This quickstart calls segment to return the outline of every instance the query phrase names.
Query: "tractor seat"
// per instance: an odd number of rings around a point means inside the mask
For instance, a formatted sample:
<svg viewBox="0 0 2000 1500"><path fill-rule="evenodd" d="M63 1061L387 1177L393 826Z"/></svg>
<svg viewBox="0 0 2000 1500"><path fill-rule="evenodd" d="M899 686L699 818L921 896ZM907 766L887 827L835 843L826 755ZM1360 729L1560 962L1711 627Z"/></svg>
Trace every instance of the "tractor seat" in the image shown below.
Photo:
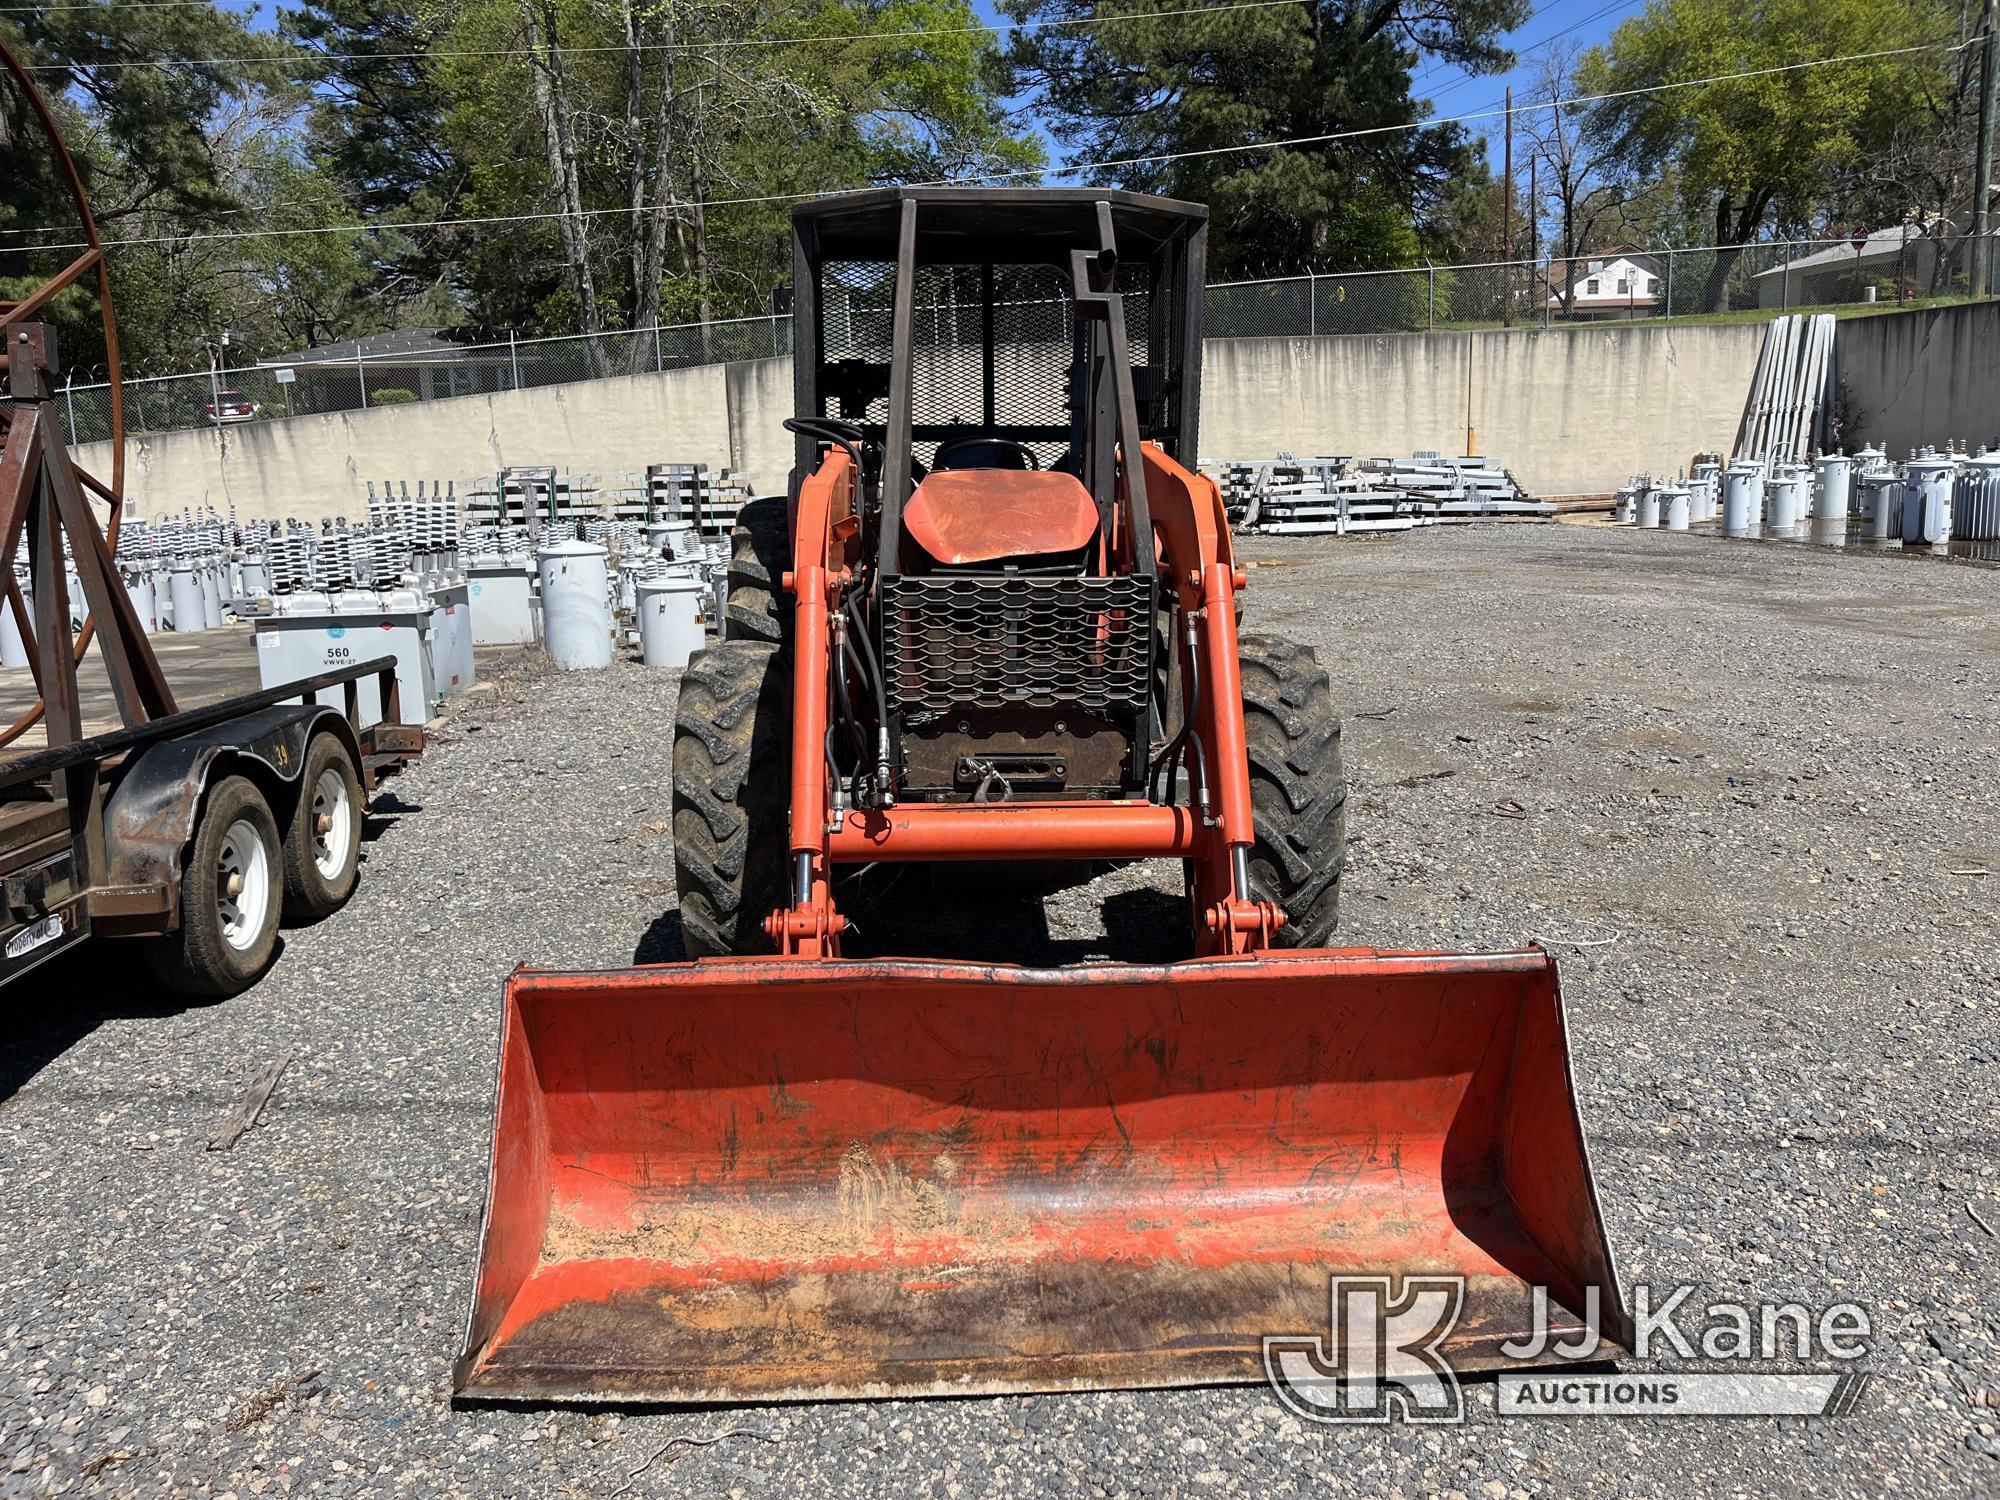
<svg viewBox="0 0 2000 1500"><path fill-rule="evenodd" d="M903 511L904 524L910 540L938 565L958 566L1018 558L1046 558L1060 554L1080 554L1098 533L1099 509L1077 477L1058 471L1002 469L953 469L932 472L919 483Z"/></svg>

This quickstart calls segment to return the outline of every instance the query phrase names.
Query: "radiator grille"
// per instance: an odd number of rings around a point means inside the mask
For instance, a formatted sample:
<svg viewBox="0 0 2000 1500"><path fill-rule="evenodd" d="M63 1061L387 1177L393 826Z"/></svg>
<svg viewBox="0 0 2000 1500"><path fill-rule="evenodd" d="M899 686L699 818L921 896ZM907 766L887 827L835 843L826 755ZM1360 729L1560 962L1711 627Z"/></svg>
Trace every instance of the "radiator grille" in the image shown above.
<svg viewBox="0 0 2000 1500"><path fill-rule="evenodd" d="M1151 691L1155 580L1144 577L1092 578L946 576L895 577L884 583L885 674L895 706L911 724L929 715L967 708L1068 707L1108 716L1142 710Z"/></svg>

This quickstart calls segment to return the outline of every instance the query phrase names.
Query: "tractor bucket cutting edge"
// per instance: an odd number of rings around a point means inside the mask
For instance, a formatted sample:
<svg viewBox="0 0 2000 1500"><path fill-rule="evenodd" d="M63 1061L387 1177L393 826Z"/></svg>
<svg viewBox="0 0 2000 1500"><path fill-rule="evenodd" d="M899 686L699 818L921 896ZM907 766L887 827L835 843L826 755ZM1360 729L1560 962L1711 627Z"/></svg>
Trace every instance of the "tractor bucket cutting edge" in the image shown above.
<svg viewBox="0 0 2000 1500"><path fill-rule="evenodd" d="M930 961L719 959L595 974L516 972L507 985L491 1175L473 1309L453 1384L468 1399L699 1403L1247 1383L1263 1379L1261 1336L1327 1334L1330 1274L1462 1275L1463 1310L1438 1349L1460 1372L1506 1364L1500 1344L1533 1328L1534 1288L1545 1287L1554 1339L1574 1338L1594 1320L1606 1359L1630 1346L1630 1325L1595 1195L1572 1084L1555 962L1543 951L1473 956L1297 949L1152 967L1101 965L1055 970Z"/></svg>

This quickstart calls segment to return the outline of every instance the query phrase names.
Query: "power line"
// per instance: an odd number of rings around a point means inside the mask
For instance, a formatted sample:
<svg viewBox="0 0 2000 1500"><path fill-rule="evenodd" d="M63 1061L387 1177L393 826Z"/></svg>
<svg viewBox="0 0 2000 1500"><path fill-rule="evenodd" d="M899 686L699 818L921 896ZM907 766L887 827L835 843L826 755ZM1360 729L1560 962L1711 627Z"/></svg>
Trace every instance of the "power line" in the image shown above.
<svg viewBox="0 0 2000 1500"><path fill-rule="evenodd" d="M563 46L564 55L623 54L634 52L699 52L825 44L846 44L982 34L990 36L1055 29L1085 28L1113 24L1299 6L1301 0L1233 0L1224 4L1187 6L1179 9L970 26L922 28L876 33L722 39L708 42L673 42ZM328 62L496 58L536 55L538 49L522 47L505 48L354 53L333 53L295 46L303 65L316 66ZM286 65L276 53L267 55L186 59L118 59L79 65L41 64L29 66L29 72L57 72L141 68L186 68L233 65ZM73 9L99 9L95 5Z"/></svg>
<svg viewBox="0 0 2000 1500"><path fill-rule="evenodd" d="M1627 8L1632 0L1613 0L1610 4L1522 48L1516 55L1517 62L1555 41L1614 12ZM1447 82L1428 96L1432 101L1472 81L1475 75L1466 72L1460 78ZM1440 63L1418 76L1420 78L1448 64Z"/></svg>
<svg viewBox="0 0 2000 1500"><path fill-rule="evenodd" d="M1495 107L1449 117L1226 146L1049 167L1012 169L963 177L902 184L911 187L971 186L1043 175L1063 176L1073 173L1235 155L1294 146L1318 145L1403 133L1504 115L1505 109ZM571 218L625 217L651 211L655 205L637 209L629 207L588 209L573 215L547 212L416 221L148 236L102 242L105 249L325 234L347 234L483 227ZM1956 53L1979 42L1931 43L1826 58L1556 100L1544 100L1515 106L1514 113L1574 107L1844 64L1924 53ZM705 200L703 209L795 203L856 191L844 187L836 190ZM72 250L88 248L83 242L25 247L40 250Z"/></svg>

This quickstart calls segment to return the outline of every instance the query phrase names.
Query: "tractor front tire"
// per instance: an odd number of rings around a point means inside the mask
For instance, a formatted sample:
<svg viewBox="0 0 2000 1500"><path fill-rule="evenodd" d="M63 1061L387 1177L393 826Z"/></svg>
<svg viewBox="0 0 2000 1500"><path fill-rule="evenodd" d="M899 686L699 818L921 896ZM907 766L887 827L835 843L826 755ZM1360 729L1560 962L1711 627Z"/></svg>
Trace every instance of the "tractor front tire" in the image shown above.
<svg viewBox="0 0 2000 1500"><path fill-rule="evenodd" d="M694 654L681 679L674 734L672 818L676 886L683 943L690 958L773 952L763 921L779 906L788 904L791 693L789 665L772 642L736 638Z"/></svg>
<svg viewBox="0 0 2000 1500"><path fill-rule="evenodd" d="M1345 859L1345 785L1340 724L1327 676L1311 649L1274 635L1248 634L1239 639L1243 705L1256 837L1249 859L1251 897L1274 901L1288 917L1274 939L1280 947L1325 947L1337 924L1341 880Z"/></svg>
<svg viewBox="0 0 2000 1500"><path fill-rule="evenodd" d="M781 610L781 580L790 565L788 500L783 496L749 500L738 510L731 536L731 554L727 572L724 634L727 640L748 640L783 644L784 628Z"/></svg>

